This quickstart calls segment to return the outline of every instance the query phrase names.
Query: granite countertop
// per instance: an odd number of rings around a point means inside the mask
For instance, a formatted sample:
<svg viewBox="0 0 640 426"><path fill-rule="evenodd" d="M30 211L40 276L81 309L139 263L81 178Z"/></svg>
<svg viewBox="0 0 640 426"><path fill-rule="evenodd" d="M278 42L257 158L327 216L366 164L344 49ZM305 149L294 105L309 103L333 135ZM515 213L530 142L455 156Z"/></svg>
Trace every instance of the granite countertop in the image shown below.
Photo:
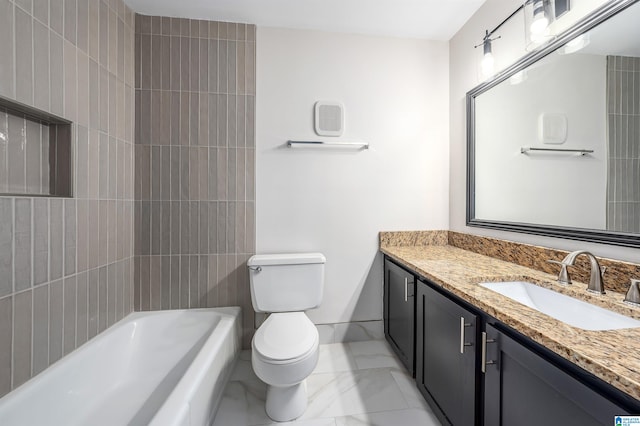
<svg viewBox="0 0 640 426"><path fill-rule="evenodd" d="M479 282L525 280L589 302L640 320L640 308L622 303L623 294L610 291L603 295L594 295L586 291L587 284L576 282L570 286L557 284L555 276L522 266L447 245L397 246L381 245L381 251L417 274L430 280L497 319L636 399L640 399L640 328L602 331L589 331L573 327L483 287L479 286Z"/></svg>

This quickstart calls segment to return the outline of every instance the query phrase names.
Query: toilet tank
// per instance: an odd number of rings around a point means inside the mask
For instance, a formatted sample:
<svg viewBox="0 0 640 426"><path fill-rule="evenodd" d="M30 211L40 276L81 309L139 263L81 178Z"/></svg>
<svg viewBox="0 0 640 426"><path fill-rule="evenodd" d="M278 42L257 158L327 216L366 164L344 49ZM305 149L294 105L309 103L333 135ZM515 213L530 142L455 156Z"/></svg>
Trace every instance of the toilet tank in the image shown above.
<svg viewBox="0 0 640 426"><path fill-rule="evenodd" d="M322 300L323 294L325 257L320 253L297 253L293 254L276 254L254 255L248 261L252 302L254 309L258 312L285 312L302 311L318 307Z"/></svg>

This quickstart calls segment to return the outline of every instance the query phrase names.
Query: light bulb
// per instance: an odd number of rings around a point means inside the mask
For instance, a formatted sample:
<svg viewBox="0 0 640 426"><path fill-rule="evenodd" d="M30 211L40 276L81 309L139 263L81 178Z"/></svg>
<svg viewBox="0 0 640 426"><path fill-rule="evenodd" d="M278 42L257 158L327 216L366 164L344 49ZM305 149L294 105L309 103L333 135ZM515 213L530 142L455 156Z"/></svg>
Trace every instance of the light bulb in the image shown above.
<svg viewBox="0 0 640 426"><path fill-rule="evenodd" d="M482 72L485 77L491 76L493 74L494 66L494 58L491 52L486 52L488 53L485 53L481 62L481 68Z"/></svg>
<svg viewBox="0 0 640 426"><path fill-rule="evenodd" d="M535 14L533 21L530 26L530 30L532 35L532 40L534 35L539 36L544 35L549 25L549 21L544 12L545 11L540 12Z"/></svg>
<svg viewBox="0 0 640 426"><path fill-rule="evenodd" d="M531 39L535 42L540 41L542 37L546 35L548 28L549 24L549 20L545 12L545 6L544 0L534 0L532 5L533 9L533 20L530 26Z"/></svg>

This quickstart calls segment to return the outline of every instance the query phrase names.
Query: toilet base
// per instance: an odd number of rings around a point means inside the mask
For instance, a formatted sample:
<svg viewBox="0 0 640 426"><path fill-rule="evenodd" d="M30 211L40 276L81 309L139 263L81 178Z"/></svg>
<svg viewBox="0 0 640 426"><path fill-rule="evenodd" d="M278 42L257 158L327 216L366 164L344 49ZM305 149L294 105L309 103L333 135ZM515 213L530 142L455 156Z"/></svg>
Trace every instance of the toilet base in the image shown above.
<svg viewBox="0 0 640 426"><path fill-rule="evenodd" d="M307 399L306 380L298 384L292 386L280 387L268 385L266 399L266 414L273 420L279 422L291 421L299 417L305 412L307 405Z"/></svg>

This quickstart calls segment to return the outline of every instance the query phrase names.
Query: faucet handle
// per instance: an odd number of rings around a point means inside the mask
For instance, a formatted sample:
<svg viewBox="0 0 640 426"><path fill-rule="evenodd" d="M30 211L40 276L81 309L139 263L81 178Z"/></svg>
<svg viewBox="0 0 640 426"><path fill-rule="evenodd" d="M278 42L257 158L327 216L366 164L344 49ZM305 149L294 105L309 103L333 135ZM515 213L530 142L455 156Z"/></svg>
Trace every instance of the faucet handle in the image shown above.
<svg viewBox="0 0 640 426"><path fill-rule="evenodd" d="M631 279L630 287L625 297L624 302L630 304L640 306L640 280L636 279Z"/></svg>
<svg viewBox="0 0 640 426"><path fill-rule="evenodd" d="M558 277L557 281L562 284L570 285L572 283L567 267L572 265L563 261L551 260L547 260L547 262L560 265L561 267Z"/></svg>

